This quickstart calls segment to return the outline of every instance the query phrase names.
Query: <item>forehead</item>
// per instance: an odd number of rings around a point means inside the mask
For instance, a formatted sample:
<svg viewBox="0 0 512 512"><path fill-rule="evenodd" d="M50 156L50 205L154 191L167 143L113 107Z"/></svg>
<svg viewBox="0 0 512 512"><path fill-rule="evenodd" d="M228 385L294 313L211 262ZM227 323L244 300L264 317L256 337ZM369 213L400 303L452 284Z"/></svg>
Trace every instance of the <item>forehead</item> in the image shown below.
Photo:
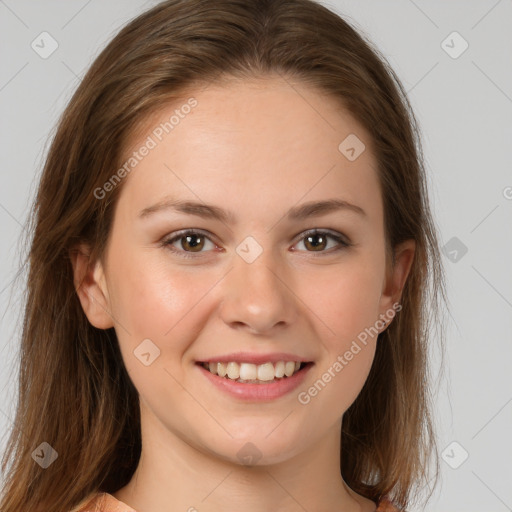
<svg viewBox="0 0 512 512"><path fill-rule="evenodd" d="M377 214L380 207L380 190L370 137L360 123L344 109L340 102L307 85L278 78L236 80L197 89L152 114L127 141L124 159L127 163L134 152L139 152L144 146L151 147L143 157L138 157L124 183L120 199L132 209L141 209L167 195L171 195L220 204L228 201L259 210L264 204L272 208L281 203L284 207L301 199L312 200L341 195L345 200L366 202Z"/></svg>

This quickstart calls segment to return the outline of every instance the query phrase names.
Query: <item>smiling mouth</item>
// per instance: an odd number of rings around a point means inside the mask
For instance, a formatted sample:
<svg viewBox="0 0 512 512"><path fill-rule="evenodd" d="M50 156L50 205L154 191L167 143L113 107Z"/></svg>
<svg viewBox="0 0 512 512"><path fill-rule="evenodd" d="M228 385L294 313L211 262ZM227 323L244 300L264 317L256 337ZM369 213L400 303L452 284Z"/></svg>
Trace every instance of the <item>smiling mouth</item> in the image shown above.
<svg viewBox="0 0 512 512"><path fill-rule="evenodd" d="M204 368L214 375L234 382L252 384L268 384L287 379L313 364L312 362L279 361L275 363L268 362L260 365L249 363L227 362L229 363L217 362L200 362L196 363Z"/></svg>

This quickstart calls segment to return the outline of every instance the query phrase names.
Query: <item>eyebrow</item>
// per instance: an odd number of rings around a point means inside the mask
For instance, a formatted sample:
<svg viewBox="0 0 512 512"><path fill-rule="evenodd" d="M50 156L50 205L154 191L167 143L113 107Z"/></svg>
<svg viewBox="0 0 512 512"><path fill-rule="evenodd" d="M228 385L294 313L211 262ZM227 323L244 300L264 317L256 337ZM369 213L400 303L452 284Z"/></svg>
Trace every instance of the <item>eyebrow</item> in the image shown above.
<svg viewBox="0 0 512 512"><path fill-rule="evenodd" d="M236 224L237 219L234 213L217 206L204 203L186 200L172 199L165 199L153 205L143 209L139 214L139 218L146 218L155 213L165 210L170 210L186 214L193 215L207 219L211 219L218 220L224 223L229 223ZM360 207L344 200L332 198L327 200L307 202L289 209L285 216L289 221L300 221L312 217L324 215L339 211L347 211L356 213L362 216L366 216L366 212Z"/></svg>

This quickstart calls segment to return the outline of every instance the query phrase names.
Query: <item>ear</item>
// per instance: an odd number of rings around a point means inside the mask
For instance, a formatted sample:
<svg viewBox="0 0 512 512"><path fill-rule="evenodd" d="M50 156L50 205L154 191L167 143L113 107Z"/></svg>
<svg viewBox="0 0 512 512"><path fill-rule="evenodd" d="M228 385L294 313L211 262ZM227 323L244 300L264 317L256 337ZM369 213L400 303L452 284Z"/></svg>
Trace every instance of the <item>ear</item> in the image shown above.
<svg viewBox="0 0 512 512"><path fill-rule="evenodd" d="M74 284L75 288L85 314L92 325L100 329L105 329L115 326L110 312L109 297L102 263L98 260L92 261L90 257L91 252L88 245L81 243L71 249L69 253L73 268Z"/></svg>
<svg viewBox="0 0 512 512"><path fill-rule="evenodd" d="M402 292L413 263L416 245L414 240L407 240L396 246L394 253L394 264L390 261L386 274L386 278L380 300L379 310L381 317L385 316L385 320L388 322L384 328L392 321L392 316L390 319L390 312L393 311L393 317L396 309L393 305L399 303L401 299Z"/></svg>

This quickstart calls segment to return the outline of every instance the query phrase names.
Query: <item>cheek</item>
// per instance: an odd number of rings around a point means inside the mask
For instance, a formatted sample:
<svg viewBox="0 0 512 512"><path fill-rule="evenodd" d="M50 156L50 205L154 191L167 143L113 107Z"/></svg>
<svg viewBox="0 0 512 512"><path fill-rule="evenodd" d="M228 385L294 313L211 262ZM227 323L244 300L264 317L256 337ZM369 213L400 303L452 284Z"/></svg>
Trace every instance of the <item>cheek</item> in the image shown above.
<svg viewBox="0 0 512 512"><path fill-rule="evenodd" d="M141 264L133 258L126 258L122 266L117 269L113 278L114 284L113 313L118 321L116 331L124 364L134 384L142 398L151 404L159 396L179 396L184 391L176 382L182 382L185 376L182 362L191 342L202 327L197 314L201 307L200 299L211 287L210 279L194 280L182 272L171 272L163 265L148 258ZM145 365L143 354L149 353L149 365Z"/></svg>
<svg viewBox="0 0 512 512"><path fill-rule="evenodd" d="M367 273L352 272L340 275L335 285L330 284L328 293L324 295L323 302L319 310L321 319L329 328L323 330L322 343L325 355L319 363L317 370L318 377L310 388L306 390L301 403L309 400L314 404L315 414L324 415L326 422L335 422L350 406L358 396L366 381L374 360L377 332L372 330L378 317L378 300L381 289L375 285L375 280Z"/></svg>
<svg viewBox="0 0 512 512"><path fill-rule="evenodd" d="M124 328L116 329L121 343L128 349L132 350L144 339L149 338L163 351L167 351L172 344L173 359L185 350L185 342L190 336L190 328L194 329L198 326L190 321L194 314L194 309L201 297L205 295L212 285L211 280L206 275L202 280L194 279L188 272L172 271L161 259L143 253L138 256L128 254L112 273L113 292L111 296L112 313ZM151 249L152 252L160 249Z"/></svg>
<svg viewBox="0 0 512 512"><path fill-rule="evenodd" d="M378 319L379 303L384 265L376 257L369 254L361 255L340 266L337 271L321 277L316 276L316 285L314 294L309 294L311 308L321 320L322 344L326 355L322 359L318 369L320 378L311 390L307 391L309 396L320 396L316 406L324 410L332 411L332 421L344 412L354 401L364 385L370 371L375 353L377 333L375 329L375 323Z"/></svg>
<svg viewBox="0 0 512 512"><path fill-rule="evenodd" d="M362 344L356 341L355 343L350 343L346 350L339 352L333 360L328 362L320 375L313 385L318 394L323 394L319 402L319 411L328 411L332 421L342 416L353 403L362 390L367 379L373 362L375 351L375 343ZM310 389L310 393L316 391Z"/></svg>
<svg viewBox="0 0 512 512"><path fill-rule="evenodd" d="M331 269L323 275L316 274L313 281L306 283L302 296L308 297L308 304L325 326L325 339L332 349L343 349L347 343L356 338L361 331L373 325L378 318L379 303L382 287L382 277L383 267L371 257L355 257L344 265L339 265L335 270Z"/></svg>

